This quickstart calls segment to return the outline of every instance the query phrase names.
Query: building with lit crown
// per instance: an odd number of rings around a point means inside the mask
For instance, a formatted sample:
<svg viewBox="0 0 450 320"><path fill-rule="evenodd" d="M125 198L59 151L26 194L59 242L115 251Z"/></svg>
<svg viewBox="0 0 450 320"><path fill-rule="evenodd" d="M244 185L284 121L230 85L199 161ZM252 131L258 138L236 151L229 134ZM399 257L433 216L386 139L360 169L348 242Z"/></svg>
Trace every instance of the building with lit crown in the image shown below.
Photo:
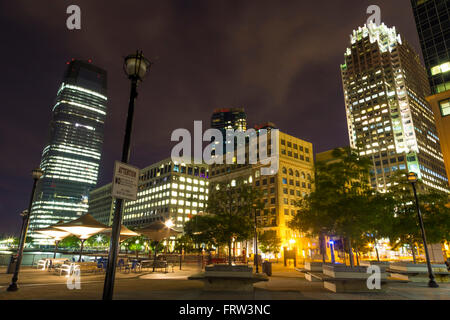
<svg viewBox="0 0 450 320"><path fill-rule="evenodd" d="M390 186L389 177L395 170L406 170L416 172L427 188L448 192L448 181L432 109L425 98L431 93L426 71L414 49L404 40L394 27L390 28L383 24L377 26L372 23L353 31L350 44L345 53L345 63L341 65L349 138L351 147L358 148L361 156L369 156L373 162L371 182L372 187L383 192Z"/></svg>
<svg viewBox="0 0 450 320"><path fill-rule="evenodd" d="M57 223L59 221L70 221L88 212L88 194L96 186L103 143L103 133L106 116L107 92L107 72L89 62L78 60L72 60L68 65L62 83L58 89L55 103L52 108L52 118L50 124L50 136L48 142L43 151L40 166L44 172L43 176L38 182L32 206L30 224L30 234L36 242L41 242L43 236L33 232L33 230Z"/></svg>

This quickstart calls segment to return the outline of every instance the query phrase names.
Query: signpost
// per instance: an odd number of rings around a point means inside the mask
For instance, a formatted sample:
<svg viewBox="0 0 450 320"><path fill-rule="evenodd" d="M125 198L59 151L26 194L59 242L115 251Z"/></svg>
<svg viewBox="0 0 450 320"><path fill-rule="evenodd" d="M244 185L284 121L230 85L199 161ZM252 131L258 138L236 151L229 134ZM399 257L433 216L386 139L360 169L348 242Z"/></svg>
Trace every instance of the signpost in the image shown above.
<svg viewBox="0 0 450 320"><path fill-rule="evenodd" d="M129 200L137 200L137 196L139 176L139 168L134 167L116 160L114 168L114 174L112 182L112 197L120 199Z"/></svg>

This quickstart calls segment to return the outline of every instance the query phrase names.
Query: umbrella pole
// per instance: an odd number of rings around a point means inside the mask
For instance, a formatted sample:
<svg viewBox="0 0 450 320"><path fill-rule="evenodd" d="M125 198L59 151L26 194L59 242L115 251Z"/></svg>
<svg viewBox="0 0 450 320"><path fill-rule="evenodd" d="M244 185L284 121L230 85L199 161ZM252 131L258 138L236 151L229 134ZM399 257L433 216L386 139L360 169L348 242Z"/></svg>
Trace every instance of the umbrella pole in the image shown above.
<svg viewBox="0 0 450 320"><path fill-rule="evenodd" d="M81 262L82 253L83 251L84 243L86 239L82 239L81 241L81 245L80 252L79 261L77 262Z"/></svg>
<svg viewBox="0 0 450 320"><path fill-rule="evenodd" d="M57 251L58 248L59 240L55 240L55 244L54 255L53 259L54 258L55 260Z"/></svg>

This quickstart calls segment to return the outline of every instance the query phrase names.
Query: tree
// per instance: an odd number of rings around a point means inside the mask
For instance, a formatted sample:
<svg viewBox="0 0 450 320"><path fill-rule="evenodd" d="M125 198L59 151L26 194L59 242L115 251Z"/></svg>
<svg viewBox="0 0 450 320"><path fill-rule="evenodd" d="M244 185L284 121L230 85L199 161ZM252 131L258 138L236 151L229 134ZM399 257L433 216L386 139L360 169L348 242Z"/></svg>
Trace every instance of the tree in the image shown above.
<svg viewBox="0 0 450 320"><path fill-rule="evenodd" d="M415 248L417 243L423 243L421 231L419 224L415 200L411 184L407 180L407 171L397 171L392 175L390 180L391 186L389 194L394 204L393 222L393 226L389 233L391 244L394 249L400 246L408 245L411 249L414 263L416 263ZM428 243L438 243L450 240L450 209L448 206L448 195L444 193L435 191L427 191L422 181L419 180L416 184L416 188L420 191L418 197L425 230Z"/></svg>
<svg viewBox="0 0 450 320"><path fill-rule="evenodd" d="M281 239L277 235L276 231L274 230L269 230L262 233L259 233L258 237L259 241L259 247L262 252L266 254L268 253L272 253L276 256L280 251L281 243L282 243Z"/></svg>
<svg viewBox="0 0 450 320"><path fill-rule="evenodd" d="M296 204L301 209L288 224L289 227L311 236L323 239L325 235L332 236L339 236L347 239L351 267L353 265L353 259L352 242L356 239L360 240L363 234L367 233L372 212L369 200L372 194L369 183L369 170L372 162L366 158L359 157L356 151L349 148L334 149L332 154L334 161L324 162L317 162L315 168L315 190Z"/></svg>
<svg viewBox="0 0 450 320"><path fill-rule="evenodd" d="M58 246L61 248L79 248L81 244L80 240L75 236L68 236L60 242Z"/></svg>
<svg viewBox="0 0 450 320"><path fill-rule="evenodd" d="M183 235L177 238L175 244L174 248L175 252L182 252L180 251L184 250L184 252L189 252L193 251L194 247L193 243L194 244L195 243L191 237L186 234L183 234Z"/></svg>
<svg viewBox="0 0 450 320"><path fill-rule="evenodd" d="M136 255L136 258L138 258L139 251L142 251L144 247L144 243L146 239L144 236L134 236L123 241L122 244L122 245L126 247L127 250L134 251Z"/></svg>
<svg viewBox="0 0 450 320"><path fill-rule="evenodd" d="M92 247L93 248L104 247L108 247L109 243L109 239L107 236L100 234L98 234L91 237L86 240L86 246Z"/></svg>
<svg viewBox="0 0 450 320"><path fill-rule="evenodd" d="M232 242L246 240L251 238L254 228L254 224L251 218L253 207L261 196L259 189L252 188L251 184L241 177L236 179L218 182L211 185L207 208L209 214L202 216L198 215L186 223L185 228L185 232L196 241L200 240L204 243L211 243L217 246L226 244L228 247L228 264L232 265Z"/></svg>

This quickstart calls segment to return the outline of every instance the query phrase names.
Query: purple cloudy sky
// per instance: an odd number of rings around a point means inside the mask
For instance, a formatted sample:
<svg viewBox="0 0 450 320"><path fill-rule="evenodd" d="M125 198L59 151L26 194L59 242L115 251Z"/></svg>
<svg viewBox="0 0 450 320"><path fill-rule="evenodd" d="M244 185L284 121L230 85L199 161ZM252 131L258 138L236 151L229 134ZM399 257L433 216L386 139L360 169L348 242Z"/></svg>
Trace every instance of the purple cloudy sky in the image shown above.
<svg viewBox="0 0 450 320"><path fill-rule="evenodd" d="M0 56L3 67L1 90L0 144L2 152L0 167L0 233L18 233L20 226L19 212L26 208L31 187L30 170L39 165L42 150L47 141L53 102L68 60L72 58L89 59L108 71L109 99L103 155L99 176L99 186L111 180L113 161L120 158L129 90L129 82L122 71L122 58L140 48L148 58L156 62L140 89L133 130L131 162L140 168L169 156L172 145L170 141L171 132L177 128L193 129L193 120L203 120L206 128L213 108L234 106L245 107L250 125L270 120L276 123L281 130L313 143L315 153L347 144L348 140L339 65L349 41L349 33L367 20L366 8L374 3L381 7L382 19L388 26L394 25L418 51L418 37L409 0L256 1L211 0L161 1L138 0L116 1L93 1L15 0L0 2L0 30L2 45ZM66 9L71 3L80 6L82 17L81 30L71 31L66 28Z"/></svg>

